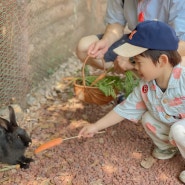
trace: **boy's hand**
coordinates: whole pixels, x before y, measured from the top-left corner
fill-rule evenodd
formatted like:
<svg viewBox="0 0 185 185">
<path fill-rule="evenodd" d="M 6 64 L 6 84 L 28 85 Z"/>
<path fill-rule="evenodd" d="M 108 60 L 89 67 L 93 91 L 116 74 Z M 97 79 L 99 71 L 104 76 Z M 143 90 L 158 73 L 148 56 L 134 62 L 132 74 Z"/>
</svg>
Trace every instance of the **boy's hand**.
<svg viewBox="0 0 185 185">
<path fill-rule="evenodd" d="M 93 124 L 91 125 L 89 125 L 82 128 L 78 135 L 80 137 L 93 137 L 95 133 L 96 134 L 98 131 L 97 127 Z"/>
</svg>

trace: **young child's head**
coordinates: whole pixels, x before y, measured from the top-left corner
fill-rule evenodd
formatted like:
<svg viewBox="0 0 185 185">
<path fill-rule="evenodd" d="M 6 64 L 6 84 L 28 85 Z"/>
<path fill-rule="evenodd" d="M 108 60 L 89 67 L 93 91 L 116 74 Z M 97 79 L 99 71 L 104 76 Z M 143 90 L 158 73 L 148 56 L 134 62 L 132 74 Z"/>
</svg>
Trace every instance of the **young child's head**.
<svg viewBox="0 0 185 185">
<path fill-rule="evenodd" d="M 173 66 L 177 65 L 181 60 L 181 57 L 177 51 L 179 41 L 174 30 L 167 24 L 160 21 L 156 21 L 154 20 L 152 21 L 146 21 L 139 23 L 135 29 L 129 34 L 125 44 L 122 45 L 115 49 L 114 52 L 121 56 L 128 57 L 133 57 L 139 55 L 145 57 L 151 58 L 151 59 L 155 65 L 158 61 L 159 57 L 163 54 L 167 56 L 170 64 Z"/>
</svg>

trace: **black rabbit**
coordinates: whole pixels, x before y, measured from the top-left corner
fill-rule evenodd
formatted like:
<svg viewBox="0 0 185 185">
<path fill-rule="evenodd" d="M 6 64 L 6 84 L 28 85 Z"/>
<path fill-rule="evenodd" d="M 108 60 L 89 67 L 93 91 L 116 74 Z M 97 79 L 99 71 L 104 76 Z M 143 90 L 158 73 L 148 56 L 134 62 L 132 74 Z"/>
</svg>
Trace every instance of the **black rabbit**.
<svg viewBox="0 0 185 185">
<path fill-rule="evenodd" d="M 16 121 L 15 113 L 13 107 L 9 106 L 9 117 L 10 121 L 0 117 L 0 162 L 1 162 L 13 165 L 18 164 L 20 164 L 20 167 L 25 169 L 28 168 L 29 168 L 29 163 L 33 161 L 33 159 L 32 158 L 28 158 L 24 156 L 25 151 L 31 142 L 31 138 L 30 138 L 25 130 L 19 127 Z"/>
</svg>

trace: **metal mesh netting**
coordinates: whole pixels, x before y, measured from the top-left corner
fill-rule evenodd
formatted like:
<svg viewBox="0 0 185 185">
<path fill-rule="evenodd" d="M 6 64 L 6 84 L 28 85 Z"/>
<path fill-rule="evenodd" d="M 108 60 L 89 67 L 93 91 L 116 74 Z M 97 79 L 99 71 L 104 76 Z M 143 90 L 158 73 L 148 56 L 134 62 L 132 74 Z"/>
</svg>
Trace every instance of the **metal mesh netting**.
<svg viewBox="0 0 185 185">
<path fill-rule="evenodd" d="M 43 1 L 37 1 L 9 0 L 2 0 L 0 4 L 0 75 L 0 105 L 9 103 L 12 99 L 24 106 L 26 102 L 25 101 L 26 95 L 32 87 L 36 85 L 45 77 L 49 76 L 61 62 L 63 58 L 63 53 L 67 54 L 67 51 L 61 52 L 60 35 L 58 34 L 64 34 L 64 31 L 56 33 L 56 26 L 58 26 L 58 30 L 61 29 L 61 22 L 57 23 L 57 19 L 62 16 L 58 10 L 58 15 L 52 13 L 61 7 L 60 2 L 64 7 L 66 5 L 65 1 L 54 0 L 46 5 Z M 45 11 L 50 7 L 55 8 L 55 10 Z"/>
<path fill-rule="evenodd" d="M 14 101 L 24 107 L 26 106 L 26 95 L 30 92 L 32 88 L 37 86 L 43 79 L 48 77 L 55 72 L 61 63 L 64 63 L 69 56 L 74 52 L 75 47 L 80 37 L 93 31 L 94 23 L 99 24 L 102 20 L 101 16 L 103 13 L 99 7 L 99 11 L 97 9 L 104 0 L 99 1 L 87 0 L 33 0 L 0 0 L 0 106 L 11 103 L 13 99 Z M 96 26 L 98 29 L 102 26 Z M 96 9 L 92 9 L 93 6 Z M 89 16 L 87 20 L 87 15 Z"/>
<path fill-rule="evenodd" d="M 28 91 L 30 84 L 29 77 L 29 73 L 28 56 L 26 55 L 28 46 L 28 36 L 26 30 L 27 25 L 26 24 L 26 15 L 25 8 L 24 4 L 20 5 L 14 0 L 5 0 L 0 2 L 0 104 L 7 103 L 10 99 L 15 98 L 20 101 L 23 95 Z"/>
</svg>

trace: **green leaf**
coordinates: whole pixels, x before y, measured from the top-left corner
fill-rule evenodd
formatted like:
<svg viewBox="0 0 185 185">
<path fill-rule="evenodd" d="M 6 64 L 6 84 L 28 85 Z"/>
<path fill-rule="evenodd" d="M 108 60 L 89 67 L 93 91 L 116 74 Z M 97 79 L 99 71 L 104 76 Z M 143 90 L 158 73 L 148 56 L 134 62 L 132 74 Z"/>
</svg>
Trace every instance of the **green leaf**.
<svg viewBox="0 0 185 185">
<path fill-rule="evenodd" d="M 114 98 L 116 98 L 116 94 L 120 92 L 124 92 L 126 98 L 129 95 L 138 84 L 139 80 L 136 76 L 132 71 L 128 71 L 126 72 L 125 73 L 125 77 L 115 76 L 107 76 L 101 80 L 97 82 L 94 86 L 94 87 L 98 87 L 105 95 L 106 96 L 111 96 Z M 86 86 L 90 86 L 90 84 L 98 77 L 96 76 L 86 76 L 85 79 Z M 78 84 L 82 85 L 82 79 L 78 79 Z"/>
</svg>

